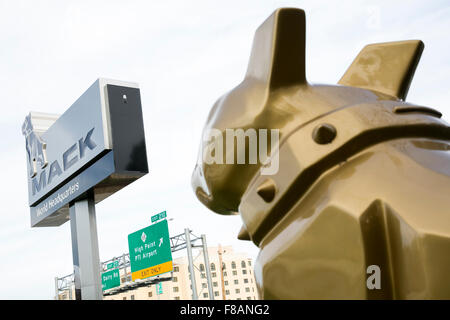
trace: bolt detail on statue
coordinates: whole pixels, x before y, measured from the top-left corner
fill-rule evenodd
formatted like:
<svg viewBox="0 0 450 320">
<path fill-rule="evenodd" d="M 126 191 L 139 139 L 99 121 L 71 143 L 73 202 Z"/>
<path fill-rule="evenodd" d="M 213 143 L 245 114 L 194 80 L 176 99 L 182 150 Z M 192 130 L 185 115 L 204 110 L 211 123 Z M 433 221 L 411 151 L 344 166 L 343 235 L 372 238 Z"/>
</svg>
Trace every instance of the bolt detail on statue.
<svg viewBox="0 0 450 320">
<path fill-rule="evenodd" d="M 227 215 L 240 214 L 243 224 L 237 238 L 251 241 L 261 249 L 254 268 L 261 299 L 450 299 L 450 127 L 435 109 L 406 102 L 407 93 L 424 47 L 421 40 L 412 40 L 372 44 L 365 46 L 336 85 L 315 85 L 307 82 L 305 70 L 305 11 L 292 8 L 283 8 L 275 11 L 256 31 L 246 75 L 241 83 L 218 99 L 210 112 L 205 126 L 198 160 L 192 176 L 192 185 L 196 196 L 206 207 L 219 214 Z M 211 150 L 222 138 L 209 132 L 224 132 L 231 130 L 277 130 L 280 138 L 271 146 L 269 162 L 204 161 L 205 153 L 217 158 L 219 149 Z M 233 145 L 233 157 L 242 152 L 251 153 L 252 138 L 249 133 L 241 142 Z M 262 169 L 277 156 L 278 167 L 270 175 L 262 174 Z M 229 154 L 218 154 L 226 158 Z"/>
</svg>

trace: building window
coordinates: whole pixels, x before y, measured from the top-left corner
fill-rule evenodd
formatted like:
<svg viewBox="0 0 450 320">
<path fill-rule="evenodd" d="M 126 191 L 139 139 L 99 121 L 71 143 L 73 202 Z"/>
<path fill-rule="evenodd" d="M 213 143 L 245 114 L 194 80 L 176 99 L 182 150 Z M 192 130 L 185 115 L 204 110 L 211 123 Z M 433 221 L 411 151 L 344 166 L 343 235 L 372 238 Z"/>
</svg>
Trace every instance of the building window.
<svg viewBox="0 0 450 320">
<path fill-rule="evenodd" d="M 152 292 L 148 292 L 148 297 L 152 297 Z"/>
<path fill-rule="evenodd" d="M 212 277 L 216 277 L 216 272 L 212 272 Z"/>
<path fill-rule="evenodd" d="M 174 300 L 180 300 L 180 297 L 176 296 L 178 297 L 174 297 Z"/>
<path fill-rule="evenodd" d="M 177 282 L 177 280 L 178 282 L 177 277 L 173 277 L 172 281 L 175 282 Z"/>
<path fill-rule="evenodd" d="M 235 293 L 240 293 L 240 289 L 235 289 Z"/>
<path fill-rule="evenodd" d="M 203 272 L 205 271 L 205 268 L 203 264 L 200 264 L 200 271 Z"/>
<path fill-rule="evenodd" d="M 251 297 L 247 297 L 247 300 L 251 300 Z"/>
<path fill-rule="evenodd" d="M 226 266 L 224 262 L 222 264 L 222 270 L 225 270 L 226 268 Z"/>
<path fill-rule="evenodd" d="M 243 269 L 242 272 L 243 274 L 247 274 L 247 270 Z"/>
<path fill-rule="evenodd" d="M 227 272 L 223 272 L 224 277 L 227 276 Z"/>
<path fill-rule="evenodd" d="M 237 275 L 237 271 L 233 271 L 233 275 L 236 276 Z"/>
<path fill-rule="evenodd" d="M 173 292 L 178 292 L 179 290 L 179 288 L 177 287 L 173 287 Z"/>
<path fill-rule="evenodd" d="M 211 271 L 215 271 L 216 270 L 215 265 L 214 263 L 211 263 L 210 268 L 211 266 Z"/>
<path fill-rule="evenodd" d="M 232 268 L 232 269 L 236 269 L 236 264 L 233 260 L 231 264 Z"/>
<path fill-rule="evenodd" d="M 246 277 L 244 280 L 244 283 L 248 283 L 248 279 Z"/>
<path fill-rule="evenodd" d="M 179 272 L 179 267 L 178 266 L 174 266 L 173 271 L 175 272 Z"/>
<path fill-rule="evenodd" d="M 238 285 L 237 284 L 239 283 L 238 280 L 234 280 L 234 284 Z"/>
<path fill-rule="evenodd" d="M 206 283 L 202 283 L 202 288 L 207 288 L 207 284 Z"/>
<path fill-rule="evenodd" d="M 249 266 L 251 266 L 251 260 L 249 260 L 248 263 Z"/>
<path fill-rule="evenodd" d="M 203 297 L 206 298 L 208 298 L 208 293 L 203 293 Z"/>
<path fill-rule="evenodd" d="M 135 296 L 133 295 L 131 295 L 131 300 L 135 300 Z"/>
<path fill-rule="evenodd" d="M 224 285 L 228 285 L 228 281 L 224 281 Z"/>
<path fill-rule="evenodd" d="M 200 276 L 201 274 L 201 278 L 205 279 L 206 277 L 205 273 L 201 273 Z"/>
<path fill-rule="evenodd" d="M 246 292 L 250 292 L 250 288 L 248 287 L 246 287 L 245 290 Z"/>
<path fill-rule="evenodd" d="M 219 296 L 219 292 L 217 291 L 215 291 L 214 294 L 215 296 Z"/>
<path fill-rule="evenodd" d="M 246 264 L 244 260 L 241 261 L 241 266 L 242 268 L 246 268 Z"/>
<path fill-rule="evenodd" d="M 225 291 L 226 295 L 229 295 L 231 293 L 229 292 L 231 291 L 227 290 Z"/>
<path fill-rule="evenodd" d="M 124 295 L 123 300 L 127 300 L 126 295 L 125 297 Z"/>
<path fill-rule="evenodd" d="M 213 282 L 213 287 L 217 287 L 218 285 L 218 283 L 217 282 Z"/>
</svg>

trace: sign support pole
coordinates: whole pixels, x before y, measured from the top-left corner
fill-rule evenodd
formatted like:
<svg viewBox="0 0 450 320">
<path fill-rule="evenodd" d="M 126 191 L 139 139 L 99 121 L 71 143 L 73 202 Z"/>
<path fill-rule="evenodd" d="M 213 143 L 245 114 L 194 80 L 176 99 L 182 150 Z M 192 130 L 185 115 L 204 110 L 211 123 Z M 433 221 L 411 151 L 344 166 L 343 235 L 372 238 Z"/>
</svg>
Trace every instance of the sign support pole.
<svg viewBox="0 0 450 320">
<path fill-rule="evenodd" d="M 192 292 L 192 299 L 194 300 L 198 300 L 197 290 L 196 285 L 195 273 L 193 261 L 192 252 L 192 247 L 190 239 L 190 231 L 187 227 L 185 230 L 186 249 L 187 248 L 189 267 L 189 271 L 191 276 Z"/>
<path fill-rule="evenodd" d="M 85 199 L 74 201 L 69 204 L 69 208 L 71 227 L 73 260 L 74 268 L 74 276 L 76 300 L 102 300 L 103 296 L 100 272 L 100 264 L 96 220 L 95 209 L 95 205 L 93 193 L 89 193 Z"/>
<path fill-rule="evenodd" d="M 204 260 L 205 266 L 209 292 L 210 300 L 214 300 L 213 286 L 212 282 L 210 266 L 209 258 L 208 254 L 208 250 L 206 242 L 206 236 L 203 234 L 201 235 L 202 243 Z"/>
</svg>

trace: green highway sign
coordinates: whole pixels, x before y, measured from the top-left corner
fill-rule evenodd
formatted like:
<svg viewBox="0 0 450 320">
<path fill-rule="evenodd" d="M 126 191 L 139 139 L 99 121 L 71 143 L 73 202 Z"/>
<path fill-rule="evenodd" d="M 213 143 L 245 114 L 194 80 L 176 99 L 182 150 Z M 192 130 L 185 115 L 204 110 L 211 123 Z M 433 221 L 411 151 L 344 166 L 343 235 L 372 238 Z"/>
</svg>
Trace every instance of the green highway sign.
<svg viewBox="0 0 450 320">
<path fill-rule="evenodd" d="M 102 290 L 106 290 L 114 288 L 120 286 L 120 276 L 118 268 L 113 270 L 102 273 Z"/>
<path fill-rule="evenodd" d="M 157 214 L 151 217 L 151 222 L 153 223 L 159 220 L 166 218 L 167 214 L 166 215 L 166 211 L 164 211 L 162 212 Z"/>
<path fill-rule="evenodd" d="M 106 267 L 107 270 L 114 269 L 112 268 L 117 268 L 119 265 L 119 261 L 113 261 L 115 262 L 108 263 Z"/>
<path fill-rule="evenodd" d="M 167 220 L 162 220 L 162 221 L 137 231 L 128 235 L 129 252 L 132 276 L 132 280 L 141 279 L 172 271 L 173 269 L 171 248 Z"/>
</svg>

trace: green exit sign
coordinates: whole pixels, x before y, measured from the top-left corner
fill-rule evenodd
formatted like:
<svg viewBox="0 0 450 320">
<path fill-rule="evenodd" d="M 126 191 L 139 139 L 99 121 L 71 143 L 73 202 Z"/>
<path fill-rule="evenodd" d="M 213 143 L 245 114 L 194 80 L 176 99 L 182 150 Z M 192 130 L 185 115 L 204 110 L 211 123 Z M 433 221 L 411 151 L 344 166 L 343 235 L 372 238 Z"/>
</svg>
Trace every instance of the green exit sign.
<svg viewBox="0 0 450 320">
<path fill-rule="evenodd" d="M 166 211 L 164 211 L 162 212 L 152 216 L 151 218 L 151 222 L 153 223 L 159 220 L 163 219 L 167 217 Z"/>
<path fill-rule="evenodd" d="M 118 269 L 113 270 L 102 273 L 102 290 L 107 290 L 120 286 L 120 274 Z"/>
<path fill-rule="evenodd" d="M 106 267 L 107 270 L 114 269 L 112 268 L 117 268 L 119 265 L 119 261 L 113 261 L 115 262 L 108 263 Z"/>
</svg>

